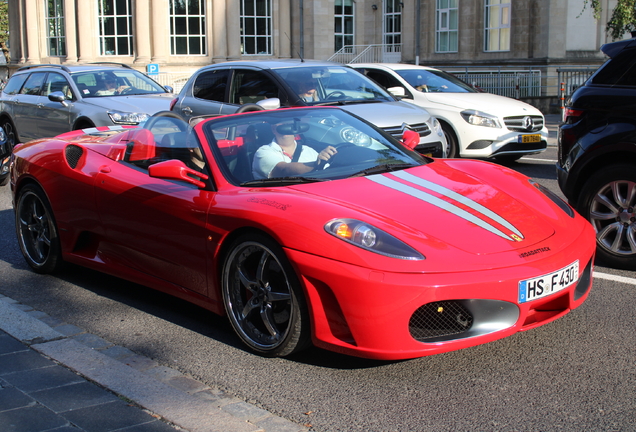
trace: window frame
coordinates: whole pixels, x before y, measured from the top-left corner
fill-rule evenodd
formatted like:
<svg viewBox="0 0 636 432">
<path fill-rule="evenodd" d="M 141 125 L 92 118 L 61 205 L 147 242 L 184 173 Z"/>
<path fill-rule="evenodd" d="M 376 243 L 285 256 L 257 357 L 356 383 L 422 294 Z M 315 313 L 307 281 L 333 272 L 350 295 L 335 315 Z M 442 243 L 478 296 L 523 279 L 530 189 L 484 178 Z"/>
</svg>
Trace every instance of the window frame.
<svg viewBox="0 0 636 432">
<path fill-rule="evenodd" d="M 239 17 L 240 23 L 240 51 L 242 56 L 273 56 L 273 50 L 273 0 L 240 0 L 240 13 Z M 265 5 L 265 10 L 264 14 L 259 13 L 259 5 Z M 259 47 L 263 46 L 264 43 L 265 50 L 259 52 Z M 247 31 L 252 29 L 252 33 Z M 252 47 L 253 50 L 247 49 Z"/>
<path fill-rule="evenodd" d="M 196 0 L 198 3 L 198 11 L 193 14 L 190 8 L 192 0 L 184 3 L 185 10 L 184 13 L 178 13 L 177 7 L 175 3 L 180 0 L 170 0 L 170 6 L 169 16 L 170 26 L 170 49 L 171 55 L 178 56 L 207 56 L 207 39 L 206 16 L 206 0 Z M 181 20 L 185 21 L 186 33 L 177 33 L 178 23 Z M 185 38 L 185 52 L 177 52 L 181 48 L 178 43 Z M 194 26 L 194 22 L 198 28 L 200 33 L 192 33 L 191 30 Z M 198 53 L 195 45 L 198 40 Z"/>
<path fill-rule="evenodd" d="M 511 43 L 511 18 L 512 0 L 485 0 L 484 7 L 484 52 L 509 52 Z M 489 25 L 496 10 L 497 24 L 492 26 Z M 497 49 L 489 49 L 494 39 L 496 33 Z M 503 47 L 501 45 L 508 45 Z"/>
<path fill-rule="evenodd" d="M 44 0 L 46 4 L 47 43 L 48 56 L 52 57 L 64 57 L 67 55 L 66 44 L 65 27 L 64 4 L 63 0 Z"/>
<path fill-rule="evenodd" d="M 334 52 L 337 52 L 344 47 L 350 45 L 355 45 L 355 21 L 356 5 L 354 0 L 335 0 L 334 5 Z M 347 20 L 350 19 L 351 24 L 351 28 L 350 32 L 347 32 Z M 346 4 L 347 2 L 350 3 L 351 13 L 346 13 L 346 8 L 350 6 Z M 341 7 L 341 13 L 338 13 L 338 7 Z M 338 24 L 340 24 L 341 31 L 338 31 Z M 352 43 L 347 43 L 349 39 Z"/>
<path fill-rule="evenodd" d="M 119 13 L 123 11 L 117 10 L 117 5 L 123 0 L 98 0 L 98 19 L 99 35 L 98 39 L 100 54 L 102 56 L 133 56 L 134 52 L 132 2 L 131 0 L 125 0 L 126 9 L 125 13 Z M 109 31 L 107 21 L 111 19 L 113 20 L 112 28 L 113 34 L 105 34 Z M 107 50 L 107 44 L 110 39 L 113 39 L 113 43 L 114 51 Z M 105 6 L 110 6 L 112 13 L 106 15 Z M 125 22 L 125 32 L 120 32 L 120 28 Z M 122 46 L 120 46 L 123 40 Z"/>
<path fill-rule="evenodd" d="M 459 0 L 436 0 L 436 38 L 435 53 L 458 53 L 458 48 L 459 13 Z M 446 40 L 446 49 L 443 49 L 442 44 L 442 40 L 445 36 Z M 453 13 L 455 16 L 455 26 L 451 25 Z M 446 25 L 443 25 L 443 17 L 446 16 Z M 454 42 L 452 38 L 453 33 L 454 34 Z"/>
</svg>

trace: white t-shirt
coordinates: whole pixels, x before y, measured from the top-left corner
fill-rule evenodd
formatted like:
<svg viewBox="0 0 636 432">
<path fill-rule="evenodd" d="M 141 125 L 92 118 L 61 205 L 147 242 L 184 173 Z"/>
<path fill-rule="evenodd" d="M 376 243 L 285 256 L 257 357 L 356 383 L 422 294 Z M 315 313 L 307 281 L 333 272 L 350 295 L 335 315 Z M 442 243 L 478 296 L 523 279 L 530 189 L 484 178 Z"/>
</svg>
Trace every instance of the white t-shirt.
<svg viewBox="0 0 636 432">
<path fill-rule="evenodd" d="M 283 162 L 289 163 L 293 160 L 289 155 L 285 154 L 280 146 L 275 142 L 271 143 L 260 147 L 255 153 L 252 168 L 252 174 L 255 179 L 269 178 L 271 173 L 278 163 Z M 299 163 L 305 163 L 314 162 L 317 160 L 318 154 L 315 150 L 307 146 L 302 146 L 301 154 L 298 160 Z"/>
</svg>

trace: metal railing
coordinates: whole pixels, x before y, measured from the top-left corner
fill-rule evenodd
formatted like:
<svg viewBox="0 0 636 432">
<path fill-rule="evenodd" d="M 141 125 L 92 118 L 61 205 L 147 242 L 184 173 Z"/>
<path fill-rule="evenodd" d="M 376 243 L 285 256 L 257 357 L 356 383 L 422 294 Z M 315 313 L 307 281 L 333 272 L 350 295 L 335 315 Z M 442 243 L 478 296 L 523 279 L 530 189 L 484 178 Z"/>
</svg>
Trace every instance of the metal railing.
<svg viewBox="0 0 636 432">
<path fill-rule="evenodd" d="M 170 86 L 174 89 L 174 93 L 178 94 L 186 83 L 190 77 L 197 69 L 191 71 L 177 72 L 161 72 L 157 74 L 153 74 L 147 75 L 151 78 L 160 84 L 164 86 Z"/>
<path fill-rule="evenodd" d="M 372 45 L 347 45 L 342 48 L 331 56 L 327 61 L 331 61 L 345 64 L 358 63 L 399 63 L 401 60 L 401 54 L 402 48 L 401 44 L 388 45 L 384 44 L 374 44 Z"/>
<path fill-rule="evenodd" d="M 526 69 L 512 69 L 504 67 L 487 68 L 481 67 L 468 67 L 442 66 L 438 68 L 457 77 L 483 91 L 504 96 L 518 99 L 526 97 L 536 97 L 542 95 L 542 70 L 532 68 Z"/>
</svg>

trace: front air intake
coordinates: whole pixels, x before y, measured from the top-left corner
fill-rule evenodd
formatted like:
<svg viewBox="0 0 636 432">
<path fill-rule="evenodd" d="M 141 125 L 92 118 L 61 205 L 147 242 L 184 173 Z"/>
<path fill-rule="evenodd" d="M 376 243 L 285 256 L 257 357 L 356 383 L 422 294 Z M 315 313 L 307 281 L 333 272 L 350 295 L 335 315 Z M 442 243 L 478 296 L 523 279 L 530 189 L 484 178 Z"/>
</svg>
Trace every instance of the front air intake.
<svg viewBox="0 0 636 432">
<path fill-rule="evenodd" d="M 423 342 L 433 338 L 446 337 L 463 333 L 469 331 L 473 324 L 473 316 L 469 310 L 457 301 L 442 301 L 440 302 L 435 302 L 424 305 L 415 311 L 409 322 L 409 329 L 412 337 L 419 341 Z"/>
<path fill-rule="evenodd" d="M 65 157 L 68 164 L 74 170 L 77 166 L 81 157 L 82 157 L 84 151 L 83 148 L 76 145 L 68 145 L 65 150 Z"/>
</svg>

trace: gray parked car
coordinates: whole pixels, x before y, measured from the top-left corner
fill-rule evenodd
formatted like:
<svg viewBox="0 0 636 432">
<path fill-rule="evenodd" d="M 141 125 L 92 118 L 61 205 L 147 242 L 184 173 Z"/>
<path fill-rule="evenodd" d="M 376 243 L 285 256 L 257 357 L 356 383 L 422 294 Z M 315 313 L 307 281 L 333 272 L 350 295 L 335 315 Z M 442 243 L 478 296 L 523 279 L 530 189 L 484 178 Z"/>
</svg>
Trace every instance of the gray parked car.
<svg viewBox="0 0 636 432">
<path fill-rule="evenodd" d="M 174 96 L 171 89 L 163 87 L 145 75 L 125 65 L 95 64 L 78 66 L 48 65 L 35 65 L 22 67 L 13 74 L 2 91 L 0 98 L 0 125 L 4 130 L 11 148 L 17 143 L 45 137 L 52 137 L 73 130 L 102 126 L 125 125 L 137 125 L 156 112 L 168 109 Z"/>
<path fill-rule="evenodd" d="M 423 154 L 442 157 L 446 146 L 446 141 L 440 123 L 423 108 L 404 102 L 399 101 L 374 82 L 352 68 L 337 63 L 309 60 L 293 60 L 240 61 L 219 63 L 201 68 L 189 79 L 170 109 L 187 120 L 197 116 L 235 113 L 243 106 L 250 105 L 266 99 L 277 98 L 282 106 L 338 106 L 372 123 L 395 137 L 401 137 L 405 129 L 412 129 L 420 134 L 420 142 L 416 149 Z M 344 138 L 348 141 L 354 137 Z"/>
</svg>

